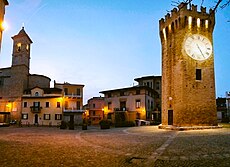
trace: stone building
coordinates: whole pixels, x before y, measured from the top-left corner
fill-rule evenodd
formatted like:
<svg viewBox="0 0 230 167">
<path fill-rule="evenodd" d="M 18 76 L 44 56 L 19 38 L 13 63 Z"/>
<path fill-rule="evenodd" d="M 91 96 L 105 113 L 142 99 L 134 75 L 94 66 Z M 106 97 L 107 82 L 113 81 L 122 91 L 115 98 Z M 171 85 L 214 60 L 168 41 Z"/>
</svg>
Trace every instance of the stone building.
<svg viewBox="0 0 230 167">
<path fill-rule="evenodd" d="M 104 111 L 105 101 L 104 97 L 94 97 L 92 98 L 87 101 L 86 112 L 87 112 L 86 115 L 86 119 L 87 119 L 89 124 L 97 125 L 104 117 Z"/>
<path fill-rule="evenodd" d="M 11 120 L 15 120 L 20 121 L 22 118 L 22 123 L 25 124 L 53 125 L 57 125 L 60 121 L 62 119 L 69 121 L 69 117 L 73 118 L 77 122 L 82 123 L 82 109 L 83 89 L 84 85 L 81 85 L 65 83 L 63 84 L 55 83 L 54 88 L 50 88 L 50 83 L 51 79 L 47 76 L 35 74 L 30 74 L 30 69 L 31 47 L 32 41 L 28 35 L 25 31 L 24 27 L 22 27 L 18 34 L 12 37 L 13 43 L 12 63 L 11 67 L 3 68 L 0 69 L 0 122 L 8 122 Z M 63 113 L 63 117 L 59 115 Z"/>
<path fill-rule="evenodd" d="M 109 119 L 110 120 L 114 123 L 116 121 L 115 116 L 116 118 L 116 113 L 123 113 L 123 120 L 121 121 L 133 121 L 133 123 L 136 119 L 149 120 L 151 119 L 151 115 L 149 115 L 153 112 L 154 106 L 154 96 L 156 93 L 153 89 L 147 86 L 132 86 L 134 87 L 130 87 L 117 89 L 102 91 L 100 93 L 104 94 L 105 99 L 104 114 L 105 118 Z"/>
<path fill-rule="evenodd" d="M 63 111 L 63 120 L 67 122 L 71 121 L 75 123 L 73 124 L 82 124 L 82 117 L 84 112 L 83 107 L 83 89 L 84 85 L 78 84 L 71 84 L 66 82 L 62 83 L 56 83 L 55 81 L 54 86 L 54 88 L 58 88 L 62 90 L 63 102 L 62 101 L 63 107 L 62 105 Z"/>
<path fill-rule="evenodd" d="M 154 109 L 153 113 L 150 113 L 151 117 L 151 120 L 158 121 L 156 122 L 161 122 L 161 76 L 155 76 L 151 75 L 153 76 L 146 76 L 138 78 L 133 79 L 138 82 L 138 85 L 143 86 L 147 86 L 155 90 L 156 92 L 156 94 L 154 96 Z"/>
<path fill-rule="evenodd" d="M 213 33 L 215 22 L 215 15 L 214 11 L 210 9 L 207 13 L 206 8 L 201 7 L 200 11 L 197 11 L 197 6 L 193 5 L 188 9 L 186 3 L 182 3 L 176 8 L 175 8 L 163 18 L 159 22 L 160 37 L 162 46 L 162 124 L 161 128 L 167 127 L 171 125 L 176 127 L 187 126 L 213 126 L 217 125 L 216 103 L 215 92 L 214 60 L 213 47 Z"/>
<path fill-rule="evenodd" d="M 12 63 L 11 67 L 3 68 L 0 69 L 0 112 L 10 112 L 10 119 L 15 120 L 20 120 L 21 116 L 21 109 L 22 97 L 24 90 L 38 86 L 45 88 L 50 88 L 50 78 L 42 75 L 35 75 L 29 73 L 30 65 L 30 52 L 32 41 L 25 31 L 23 26 L 18 34 L 12 37 L 13 41 Z"/>
</svg>

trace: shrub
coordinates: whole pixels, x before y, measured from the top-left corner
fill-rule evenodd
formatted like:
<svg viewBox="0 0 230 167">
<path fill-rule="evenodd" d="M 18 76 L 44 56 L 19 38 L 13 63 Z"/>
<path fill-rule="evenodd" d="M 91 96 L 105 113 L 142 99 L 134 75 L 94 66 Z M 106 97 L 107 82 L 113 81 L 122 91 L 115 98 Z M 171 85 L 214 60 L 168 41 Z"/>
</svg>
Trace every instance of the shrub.
<svg viewBox="0 0 230 167">
<path fill-rule="evenodd" d="M 117 122 L 115 123 L 115 127 L 131 127 L 135 126 L 135 123 L 132 121 L 126 121 L 122 122 Z"/>
<path fill-rule="evenodd" d="M 111 121 L 107 120 L 101 120 L 99 123 L 99 124 L 101 127 L 101 129 L 109 129 L 111 125 Z"/>
<path fill-rule="evenodd" d="M 61 121 L 60 129 L 66 129 L 67 127 L 67 123 L 65 121 Z"/>
</svg>

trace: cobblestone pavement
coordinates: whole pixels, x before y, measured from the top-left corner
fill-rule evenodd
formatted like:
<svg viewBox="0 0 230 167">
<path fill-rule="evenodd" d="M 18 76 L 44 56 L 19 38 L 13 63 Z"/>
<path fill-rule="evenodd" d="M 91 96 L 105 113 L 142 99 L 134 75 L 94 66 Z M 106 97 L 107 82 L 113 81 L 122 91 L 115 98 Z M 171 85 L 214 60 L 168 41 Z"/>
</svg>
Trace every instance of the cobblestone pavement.
<svg viewBox="0 0 230 167">
<path fill-rule="evenodd" d="M 106 130 L 100 130 L 99 127 L 88 127 L 88 130 L 82 131 L 80 127 L 74 130 L 61 130 L 57 128 L 43 127 L 24 127 L 20 128 L 14 127 L 8 127 L 0 128 L 0 167 L 7 167 L 17 166 L 22 167 L 33 166 L 56 167 L 62 166 L 75 167 L 86 167 L 90 166 L 97 167 L 101 166 L 116 167 L 151 166 L 155 167 L 162 166 L 195 166 L 205 166 L 230 167 L 230 128 L 202 130 L 182 131 L 171 131 L 159 129 L 155 126 L 142 126 L 144 127 L 122 128 L 113 128 Z"/>
</svg>

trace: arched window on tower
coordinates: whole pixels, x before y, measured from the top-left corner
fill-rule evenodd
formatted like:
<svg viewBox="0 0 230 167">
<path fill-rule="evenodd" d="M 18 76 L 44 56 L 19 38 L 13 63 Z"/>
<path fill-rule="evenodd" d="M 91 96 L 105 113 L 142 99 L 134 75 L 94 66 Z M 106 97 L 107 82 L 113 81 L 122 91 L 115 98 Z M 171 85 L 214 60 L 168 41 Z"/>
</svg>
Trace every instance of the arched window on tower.
<svg viewBox="0 0 230 167">
<path fill-rule="evenodd" d="M 17 52 L 20 52 L 21 50 L 21 43 L 17 43 Z"/>
</svg>

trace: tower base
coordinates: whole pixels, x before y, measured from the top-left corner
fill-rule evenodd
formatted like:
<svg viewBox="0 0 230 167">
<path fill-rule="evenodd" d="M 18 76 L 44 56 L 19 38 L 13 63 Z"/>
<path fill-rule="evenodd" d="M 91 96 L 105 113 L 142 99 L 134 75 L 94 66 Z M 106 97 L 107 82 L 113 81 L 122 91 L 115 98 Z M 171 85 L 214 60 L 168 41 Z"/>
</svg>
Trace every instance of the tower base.
<svg viewBox="0 0 230 167">
<path fill-rule="evenodd" d="M 221 128 L 223 127 L 218 125 L 216 126 L 183 126 L 179 127 L 179 126 L 168 125 L 164 125 L 160 124 L 158 127 L 159 129 L 172 130 L 180 131 L 189 130 L 197 130 L 210 129 L 214 129 Z"/>
</svg>

